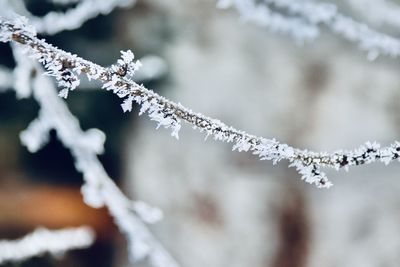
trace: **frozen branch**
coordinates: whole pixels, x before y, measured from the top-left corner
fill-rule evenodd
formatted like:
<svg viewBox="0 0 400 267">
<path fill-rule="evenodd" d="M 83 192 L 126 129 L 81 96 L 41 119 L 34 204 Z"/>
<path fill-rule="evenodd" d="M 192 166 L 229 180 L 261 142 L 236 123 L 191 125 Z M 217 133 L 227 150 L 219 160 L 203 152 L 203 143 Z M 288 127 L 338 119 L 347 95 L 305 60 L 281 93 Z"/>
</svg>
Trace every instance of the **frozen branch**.
<svg viewBox="0 0 400 267">
<path fill-rule="evenodd" d="M 358 44 L 359 48 L 368 52 L 368 59 L 372 60 L 381 55 L 396 57 L 400 56 L 400 40 L 369 28 L 368 26 L 340 13 L 337 9 L 336 5 L 328 3 L 316 3 L 306 0 L 302 1 L 284 0 L 265 0 L 261 1 L 251 0 L 220 0 L 218 6 L 226 8 L 233 5 L 245 18 L 250 17 L 262 17 L 257 20 L 265 20 L 272 21 L 268 12 L 260 12 L 259 10 L 272 8 L 277 10 L 276 13 L 280 10 L 290 15 L 282 15 L 282 21 L 278 21 L 281 26 L 273 26 L 272 22 L 264 24 L 273 30 L 285 32 L 293 36 L 298 40 L 300 38 L 305 40 L 310 39 L 301 23 L 297 23 L 299 31 L 298 35 L 293 34 L 292 28 L 285 27 L 286 24 L 292 24 L 295 19 L 307 24 L 311 27 L 316 27 L 314 33 L 318 36 L 318 29 L 320 25 L 324 25 L 333 32 L 352 42 Z"/>
<path fill-rule="evenodd" d="M 140 114 L 147 113 L 151 119 L 157 122 L 159 126 L 172 129 L 172 135 L 178 138 L 178 132 L 181 126 L 181 121 L 188 123 L 208 135 L 213 136 L 215 140 L 225 141 L 233 144 L 233 150 L 249 151 L 257 155 L 263 160 L 271 160 L 274 164 L 282 160 L 287 160 L 290 167 L 295 167 L 305 181 L 320 187 L 329 188 L 332 184 L 321 170 L 321 166 L 338 169 L 380 161 L 386 164 L 394 160 L 398 160 L 400 153 L 400 142 L 395 142 L 385 148 L 376 143 L 367 143 L 359 148 L 352 151 L 337 151 L 333 153 L 321 153 L 298 149 L 271 139 L 255 136 L 229 126 L 219 121 L 195 112 L 177 103 L 171 101 L 136 83 L 129 76 L 138 68 L 138 62 L 133 61 L 133 53 L 124 51 L 121 59 L 110 68 L 105 68 L 54 47 L 42 40 L 37 39 L 33 32 L 25 29 L 21 21 L 14 22 L 0 21 L 0 39 L 6 42 L 11 40 L 19 43 L 29 48 L 30 55 L 44 65 L 47 71 L 47 75 L 54 76 L 62 88 L 61 95 L 66 96 L 69 91 L 74 89 L 79 81 L 79 74 L 85 74 L 89 80 L 95 79 L 103 82 L 103 88 L 110 90 L 124 100 L 122 106 L 125 112 L 131 110 L 133 101 L 141 105 Z"/>
<path fill-rule="evenodd" d="M 136 0 L 81 0 L 77 1 L 67 0 L 62 0 L 58 1 L 53 1 L 59 4 L 64 4 L 77 3 L 76 6 L 71 8 L 64 12 L 58 12 L 52 11 L 41 17 L 34 16 L 29 12 L 23 4 L 18 4 L 15 9 L 21 14 L 29 18 L 30 23 L 39 33 L 51 35 L 66 30 L 72 30 L 81 27 L 83 23 L 90 19 L 94 18 L 101 14 L 105 15 L 109 13 L 117 7 L 128 7 L 133 6 L 136 2 Z"/>
<path fill-rule="evenodd" d="M 283 33 L 287 33 L 297 41 L 301 43 L 307 40 L 314 40 L 319 34 L 319 30 L 317 26 L 312 24 L 301 18 L 287 16 L 271 10 L 267 5 L 257 4 L 253 1 L 244 0 L 242 1 L 235 1 L 235 6 L 240 14 L 242 20 L 246 22 L 253 22 L 261 26 L 266 27 L 275 32 Z M 227 8 L 232 4 L 230 0 L 223 0 L 218 2 L 218 8 Z"/>
<path fill-rule="evenodd" d="M 372 1 L 366 0 L 351 0 L 347 2 L 353 9 L 360 12 L 364 16 L 370 19 L 374 22 L 380 25 L 386 25 L 396 27 L 400 27 L 400 6 L 390 1 L 384 0 L 376 0 Z"/>
<path fill-rule="evenodd" d="M 16 92 L 17 99 L 25 98 L 29 97 L 31 93 L 30 82 L 32 74 L 33 68 L 33 63 L 29 61 L 27 62 L 25 53 L 24 53 L 23 49 L 17 49 L 13 43 L 13 50 L 14 60 L 16 61 L 16 65 L 13 71 L 13 87 Z"/>
<path fill-rule="evenodd" d="M 54 255 L 59 255 L 69 250 L 86 248 L 92 245 L 95 239 L 95 235 L 92 229 L 88 227 L 80 227 L 76 228 L 68 228 L 60 230 L 49 230 L 42 228 L 40 228 L 20 239 L 16 240 L 0 240 L 0 263 L 21 261 L 35 256 L 39 256 L 45 253 L 50 253 Z"/>
</svg>

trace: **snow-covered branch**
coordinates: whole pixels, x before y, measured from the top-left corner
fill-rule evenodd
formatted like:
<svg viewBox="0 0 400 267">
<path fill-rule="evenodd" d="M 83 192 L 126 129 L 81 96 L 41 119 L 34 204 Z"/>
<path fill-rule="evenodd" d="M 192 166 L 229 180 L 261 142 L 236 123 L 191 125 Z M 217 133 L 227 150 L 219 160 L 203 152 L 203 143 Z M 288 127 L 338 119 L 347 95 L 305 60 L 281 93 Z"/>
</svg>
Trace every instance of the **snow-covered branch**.
<svg viewBox="0 0 400 267">
<path fill-rule="evenodd" d="M 295 17 L 288 17 L 288 16 L 272 10 L 266 5 L 254 3 L 256 2 L 244 0 L 245 1 L 234 1 L 236 8 L 240 14 L 242 20 L 255 23 L 261 26 L 266 27 L 275 32 L 286 33 L 293 37 L 297 41 L 301 43 L 302 42 L 315 39 L 319 34 L 319 30 L 317 26 L 310 23 L 301 18 Z M 218 8 L 226 8 L 233 4 L 232 1 L 223 0 L 218 2 Z"/>
<path fill-rule="evenodd" d="M 122 7 L 124 8 L 133 6 L 136 2 L 136 0 L 91 0 L 69 1 L 63 0 L 65 1 L 55 1 L 56 3 L 61 4 L 77 3 L 76 6 L 69 9 L 65 12 L 60 12 L 52 11 L 41 17 L 34 16 L 26 9 L 25 5 L 20 3 L 14 4 L 14 10 L 30 19 L 30 23 L 39 33 L 52 35 L 65 30 L 72 30 L 81 27 L 84 22 L 101 14 L 105 15 L 109 13 L 117 7 Z"/>
<path fill-rule="evenodd" d="M 346 2 L 356 11 L 357 11 L 367 18 L 379 25 L 386 25 L 396 27 L 400 27 L 400 6 L 392 1 L 382 0 L 376 0 L 372 1 L 366 0 L 351 0 Z"/>
<path fill-rule="evenodd" d="M 336 5 L 329 3 L 317 3 L 306 0 L 302 1 L 284 0 L 265 0 L 261 1 L 251 0 L 219 0 L 218 7 L 225 8 L 234 6 L 245 20 L 255 21 L 262 25 L 267 27 L 274 31 L 287 33 L 292 36 L 297 40 L 304 41 L 315 38 L 319 35 L 320 26 L 324 25 L 333 32 L 352 42 L 358 44 L 359 48 L 368 52 L 368 59 L 372 60 L 381 55 L 396 57 L 400 56 L 400 40 L 372 29 L 365 24 L 358 22 L 347 16 L 340 13 Z M 281 15 L 279 21 L 272 16 L 270 10 Z M 308 25 L 312 31 L 307 31 L 304 25 Z M 287 27 L 287 25 L 293 25 L 293 27 Z M 292 31 L 297 28 L 297 32 Z"/>
<path fill-rule="evenodd" d="M 110 68 L 105 68 L 59 49 L 37 38 L 34 32 L 25 29 L 24 23 L 18 22 L 0 21 L 0 32 L 2 41 L 15 41 L 29 48 L 30 55 L 44 65 L 47 71 L 47 75 L 54 76 L 62 88 L 61 95 L 66 96 L 69 91 L 75 89 L 79 81 L 79 76 L 82 72 L 90 80 L 94 79 L 103 82 L 103 88 L 112 91 L 124 100 L 122 106 L 125 112 L 131 110 L 133 101 L 141 105 L 140 114 L 147 113 L 151 119 L 157 122 L 159 126 L 172 129 L 172 135 L 178 138 L 178 132 L 181 126 L 181 121 L 187 122 L 207 135 L 213 136 L 215 140 L 225 141 L 233 144 L 233 150 L 250 151 L 258 156 L 263 160 L 270 160 L 276 163 L 282 160 L 289 160 L 289 166 L 296 168 L 301 175 L 302 179 L 319 187 L 330 187 L 332 184 L 321 170 L 321 167 L 328 167 L 338 169 L 380 161 L 386 164 L 394 160 L 398 160 L 400 153 L 400 142 L 395 142 L 385 148 L 376 143 L 367 143 L 359 148 L 352 151 L 337 151 L 333 153 L 321 153 L 298 149 L 271 139 L 255 136 L 226 125 L 222 122 L 192 111 L 178 103 L 173 102 L 136 83 L 129 76 L 138 68 L 138 62 L 134 61 L 132 52 L 123 52 L 122 57 L 117 63 Z"/>
<path fill-rule="evenodd" d="M 95 235 L 92 229 L 88 227 L 80 227 L 76 228 L 69 228 L 58 230 L 50 230 L 42 228 L 37 229 L 33 232 L 17 240 L 0 240 L 0 264 L 11 261 L 13 262 L 20 261 L 36 256 L 39 256 L 45 253 L 50 253 L 54 255 L 59 255 L 69 250 L 86 248 L 92 245 L 95 239 Z"/>
</svg>

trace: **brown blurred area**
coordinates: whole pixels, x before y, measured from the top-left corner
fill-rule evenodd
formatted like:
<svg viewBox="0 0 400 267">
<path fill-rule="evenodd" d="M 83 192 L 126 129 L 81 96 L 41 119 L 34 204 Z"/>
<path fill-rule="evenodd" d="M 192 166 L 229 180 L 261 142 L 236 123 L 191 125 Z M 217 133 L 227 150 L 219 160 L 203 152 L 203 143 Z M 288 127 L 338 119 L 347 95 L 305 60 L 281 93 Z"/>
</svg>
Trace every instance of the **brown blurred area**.
<svg viewBox="0 0 400 267">
<path fill-rule="evenodd" d="M 106 209 L 94 209 L 84 204 L 78 187 L 67 186 L 63 186 L 16 184 L 11 184 L 1 186 L 0 191 L 0 239 L 17 239 L 29 233 L 39 227 L 44 227 L 48 229 L 61 229 L 69 227 L 89 226 L 95 230 L 96 237 L 95 242 L 92 246 L 84 250 L 77 250 L 66 253 L 63 257 L 54 258 L 48 255 L 43 255 L 26 260 L 18 264 L 22 266 L 103 266 L 110 265 L 113 248 L 118 240 L 116 238 L 118 232 L 115 227 Z M 4 266 L 13 265 L 6 262 Z"/>
<path fill-rule="evenodd" d="M 111 241 L 116 232 L 112 219 L 105 208 L 97 209 L 92 208 L 84 204 L 79 187 L 63 186 L 55 186 L 47 185 L 43 186 L 23 184 L 14 185 L 6 185 L 0 187 L 0 238 L 14 238 L 27 233 L 39 226 L 51 229 L 56 229 L 86 225 L 91 227 L 95 230 L 98 241 Z"/>
</svg>

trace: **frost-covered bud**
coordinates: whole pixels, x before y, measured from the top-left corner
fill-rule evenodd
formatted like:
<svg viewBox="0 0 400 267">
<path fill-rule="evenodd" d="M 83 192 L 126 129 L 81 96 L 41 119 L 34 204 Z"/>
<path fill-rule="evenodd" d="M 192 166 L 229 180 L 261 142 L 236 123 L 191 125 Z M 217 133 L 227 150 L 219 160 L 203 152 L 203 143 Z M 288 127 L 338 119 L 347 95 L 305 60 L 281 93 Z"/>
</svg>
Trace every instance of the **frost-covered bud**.
<svg viewBox="0 0 400 267">
<path fill-rule="evenodd" d="M 138 60 L 135 61 L 133 52 L 130 50 L 126 50 L 128 51 L 120 51 L 121 53 L 121 59 L 118 59 L 117 64 L 111 66 L 111 69 L 113 73 L 118 75 L 122 77 L 127 76 L 133 76 L 138 69 L 142 66 L 141 62 Z"/>
</svg>

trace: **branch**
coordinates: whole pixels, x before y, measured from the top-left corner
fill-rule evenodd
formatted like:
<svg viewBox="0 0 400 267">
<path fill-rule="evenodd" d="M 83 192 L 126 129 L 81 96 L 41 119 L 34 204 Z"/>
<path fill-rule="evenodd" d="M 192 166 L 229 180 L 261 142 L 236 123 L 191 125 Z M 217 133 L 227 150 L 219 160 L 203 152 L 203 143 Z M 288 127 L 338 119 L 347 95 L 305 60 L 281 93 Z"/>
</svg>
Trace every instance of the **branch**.
<svg viewBox="0 0 400 267">
<path fill-rule="evenodd" d="M 383 0 L 376 0 L 372 1 L 366 0 L 352 0 L 347 2 L 352 8 L 368 18 L 377 24 L 391 26 L 396 28 L 400 27 L 400 6 L 396 4 L 391 1 Z"/>
<path fill-rule="evenodd" d="M 281 16 L 286 20 L 281 21 L 283 25 L 289 23 L 295 19 L 308 23 L 312 27 L 316 27 L 316 37 L 318 34 L 318 29 L 319 25 L 324 25 L 333 32 L 341 36 L 345 39 L 351 42 L 357 43 L 360 49 L 368 52 L 368 59 L 372 60 L 381 55 L 396 57 L 400 56 L 400 40 L 369 28 L 368 26 L 362 23 L 355 21 L 351 18 L 338 12 L 336 5 L 329 3 L 316 3 L 306 0 L 302 1 L 284 0 L 264 0 L 260 1 L 252 0 L 220 0 L 218 6 L 224 8 L 234 6 L 243 17 L 259 16 L 264 16 L 265 21 L 270 19 L 268 14 L 260 15 L 259 9 L 274 8 L 278 10 L 282 10 L 290 15 Z M 291 28 L 284 31 L 293 36 L 297 39 L 304 40 L 310 39 L 306 31 L 301 31 L 302 27 L 299 23 L 300 32 L 294 35 Z M 281 28 L 270 23 L 265 25 L 273 30 Z M 257 19 L 262 21 L 262 18 Z"/>
<path fill-rule="evenodd" d="M 298 42 L 301 43 L 305 41 L 314 40 L 319 34 L 319 30 L 317 26 L 308 22 L 302 18 L 294 17 L 290 17 L 271 10 L 267 5 L 256 4 L 252 1 L 245 0 L 243 1 L 235 1 L 235 6 L 240 14 L 242 20 L 246 22 L 252 22 L 261 26 L 269 28 L 272 31 L 282 33 L 286 33 L 292 37 Z M 217 5 L 218 8 L 227 8 L 232 4 L 230 0 L 220 0 Z"/>
<path fill-rule="evenodd" d="M 249 151 L 259 156 L 263 160 L 271 160 L 274 164 L 282 160 L 287 160 L 290 167 L 295 167 L 305 181 L 320 187 L 329 188 L 332 184 L 320 169 L 322 167 L 328 167 L 338 169 L 380 161 L 386 164 L 399 158 L 400 152 L 400 143 L 396 142 L 386 147 L 381 148 L 379 144 L 369 142 L 359 148 L 352 151 L 337 151 L 333 153 L 319 153 L 306 150 L 301 150 L 279 142 L 274 139 L 269 139 L 253 135 L 226 125 L 222 122 L 192 111 L 178 103 L 173 102 L 134 82 L 129 76 L 138 67 L 138 63 L 133 61 L 133 53 L 124 51 L 121 59 L 110 68 L 105 68 L 59 49 L 37 38 L 33 32 L 25 30 L 24 24 L 20 21 L 12 22 L 0 20 L 0 40 L 7 42 L 11 40 L 22 44 L 30 51 L 31 55 L 45 66 L 48 75 L 53 76 L 59 81 L 59 85 L 65 88 L 60 91 L 63 96 L 76 87 L 79 82 L 78 76 L 82 73 L 86 74 L 89 80 L 93 79 L 101 81 L 104 89 L 111 90 L 121 98 L 125 99 L 122 105 L 124 111 L 131 111 L 133 101 L 141 105 L 140 114 L 146 113 L 161 126 L 172 129 L 172 135 L 178 138 L 178 132 L 181 126 L 181 121 L 188 123 L 202 132 L 205 132 L 207 136 L 212 135 L 217 140 L 233 143 L 233 150 Z"/>
<path fill-rule="evenodd" d="M 136 0 L 106 0 L 108 1 L 100 0 L 62 0 L 58 1 L 52 1 L 58 4 L 63 4 L 63 5 L 77 2 L 76 6 L 64 12 L 58 12 L 52 11 L 41 17 L 34 16 L 27 10 L 24 4 L 18 4 L 17 8 L 18 12 L 28 17 L 32 26 L 40 33 L 52 35 L 65 30 L 73 30 L 82 26 L 86 21 L 96 17 L 100 14 L 106 15 L 112 11 L 117 7 L 132 7 L 136 2 Z"/>
<path fill-rule="evenodd" d="M 93 244 L 95 237 L 93 230 L 88 227 L 80 227 L 76 228 L 68 228 L 60 230 L 49 230 L 42 228 L 40 228 L 18 240 L 0 240 L 0 264 L 7 262 L 13 262 L 20 261 L 46 253 L 56 254 L 55 255 L 63 253 L 69 250 L 87 248 Z"/>
</svg>

